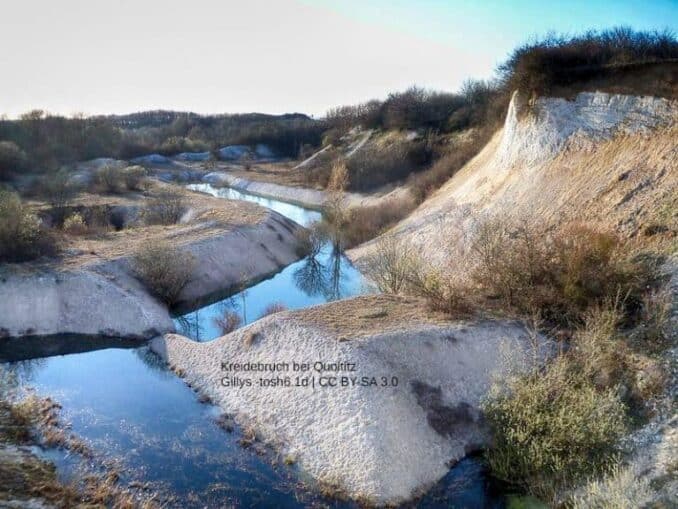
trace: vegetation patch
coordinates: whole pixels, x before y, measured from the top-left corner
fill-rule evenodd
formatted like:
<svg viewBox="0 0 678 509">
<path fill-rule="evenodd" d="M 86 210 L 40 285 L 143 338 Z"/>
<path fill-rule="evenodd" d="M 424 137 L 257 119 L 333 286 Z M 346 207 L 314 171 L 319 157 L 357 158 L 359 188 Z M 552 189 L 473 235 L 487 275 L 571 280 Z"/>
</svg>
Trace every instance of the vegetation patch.
<svg viewBox="0 0 678 509">
<path fill-rule="evenodd" d="M 186 211 L 186 201 L 185 197 L 181 192 L 171 189 L 164 189 L 149 199 L 148 205 L 143 210 L 142 215 L 145 223 L 149 225 L 170 225 L 178 223 Z"/>
<path fill-rule="evenodd" d="M 193 275 L 196 264 L 194 257 L 186 251 L 163 240 L 153 240 L 142 246 L 135 254 L 132 261 L 134 269 L 137 275 L 154 295 L 170 306 L 177 303 L 181 291 L 190 281 Z"/>
<path fill-rule="evenodd" d="M 220 330 L 223 336 L 239 328 L 242 324 L 242 319 L 239 314 L 234 311 L 230 310 L 225 310 L 222 316 L 216 317 L 214 319 L 214 323 Z"/>
<path fill-rule="evenodd" d="M 632 72 L 639 70 L 639 78 L 635 84 L 636 92 L 652 95 L 663 95 L 667 92 L 657 82 L 653 91 L 647 89 L 655 80 L 642 79 L 648 64 L 669 63 L 675 65 L 678 58 L 678 41 L 672 32 L 666 31 L 635 31 L 627 26 L 600 31 L 589 31 L 580 35 L 568 36 L 551 35 L 528 43 L 515 49 L 507 61 L 499 67 L 500 75 L 506 89 L 547 95 L 558 88 L 572 87 L 579 83 L 594 79 L 608 78 L 608 84 L 612 84 L 622 71 Z M 675 96 L 676 90 L 667 91 Z"/>
<path fill-rule="evenodd" d="M 32 212 L 29 207 L 22 202 L 19 196 L 15 193 L 0 189 L 0 240 L 0 262 L 25 262 L 44 256 L 54 256 L 59 249 L 54 235 L 43 227 L 37 215 Z"/>
</svg>

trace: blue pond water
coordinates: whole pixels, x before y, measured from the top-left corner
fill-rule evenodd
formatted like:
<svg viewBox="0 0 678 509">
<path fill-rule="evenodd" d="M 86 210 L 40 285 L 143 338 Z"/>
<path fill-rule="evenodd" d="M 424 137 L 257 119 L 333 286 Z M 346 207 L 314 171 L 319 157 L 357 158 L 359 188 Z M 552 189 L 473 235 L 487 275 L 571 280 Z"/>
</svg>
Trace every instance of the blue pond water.
<svg viewBox="0 0 678 509">
<path fill-rule="evenodd" d="M 206 183 L 200 183 L 198 184 L 190 184 L 186 188 L 196 191 L 207 193 L 217 197 L 252 202 L 273 210 L 303 226 L 307 226 L 321 219 L 321 213 L 317 211 L 308 209 L 300 206 L 273 199 L 258 196 L 242 192 L 228 187 L 218 188 Z"/>
<path fill-rule="evenodd" d="M 218 426 L 219 409 L 199 401 L 195 393 L 178 378 L 146 347 L 128 349 L 114 348 L 6 364 L 2 367 L 15 371 L 20 385 L 34 388 L 39 395 L 52 397 L 62 404 L 61 421 L 69 423 L 73 432 L 87 442 L 95 453 L 95 464 L 104 461 L 118 466 L 123 482 L 139 481 L 160 494 L 164 507 L 180 508 L 263 507 L 294 508 L 310 507 L 357 508 L 355 503 L 322 498 L 314 489 L 312 481 L 295 467 L 282 465 L 271 452 L 244 449 L 239 443 L 239 430 L 229 433 Z M 288 267 L 274 277 L 250 288 L 244 299 L 248 321 L 255 320 L 268 301 L 283 302 L 287 307 L 296 308 L 362 292 L 362 278 L 346 259 L 326 249 L 314 260 L 303 260 Z M 481 460 L 468 457 L 459 463 L 422 498 L 407 507 L 504 508 L 506 499 L 490 485 Z M 224 306 L 233 306 L 243 312 L 241 294 L 185 315 L 185 320 L 202 340 L 216 336 L 210 316 Z M 61 477 L 67 480 L 77 478 L 82 467 L 71 454 L 52 450 L 44 454 L 56 463 Z"/>
<path fill-rule="evenodd" d="M 228 311 L 239 314 L 243 324 L 257 320 L 268 306 L 278 303 L 283 305 L 288 309 L 299 309 L 360 294 L 369 291 L 361 274 L 344 255 L 335 251 L 328 242 L 315 257 L 308 257 L 288 266 L 274 276 L 230 297 L 174 318 L 178 332 L 199 341 L 211 340 L 223 334 L 214 321 Z M 225 198 L 250 201 L 272 209 L 302 225 L 307 226 L 322 219 L 320 213 L 291 204 L 247 194 L 228 188 L 215 188 L 208 184 L 193 184 L 188 188 Z"/>
</svg>

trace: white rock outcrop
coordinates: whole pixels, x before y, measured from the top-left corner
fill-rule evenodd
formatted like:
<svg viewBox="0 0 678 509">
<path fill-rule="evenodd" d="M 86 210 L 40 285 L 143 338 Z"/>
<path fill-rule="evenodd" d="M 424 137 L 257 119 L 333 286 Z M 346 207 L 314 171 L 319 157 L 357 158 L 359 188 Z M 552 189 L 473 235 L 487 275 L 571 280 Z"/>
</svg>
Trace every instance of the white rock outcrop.
<svg viewBox="0 0 678 509">
<path fill-rule="evenodd" d="M 539 98 L 531 105 L 527 105 L 515 91 L 509 106 L 502 137 L 495 161 L 498 166 L 520 163 L 529 165 L 542 162 L 555 156 L 569 145 L 581 146 L 593 142 L 609 139 L 619 133 L 631 134 L 636 132 L 674 123 L 678 120 L 678 109 L 675 101 L 647 96 L 618 95 L 599 92 L 578 94 L 574 100 L 545 97 Z"/>
<path fill-rule="evenodd" d="M 174 333 L 153 340 L 152 348 L 171 365 L 183 372 L 187 383 L 207 395 L 227 413 L 298 462 L 302 470 L 321 483 L 353 498 L 373 504 L 397 504 L 419 494 L 444 476 L 450 465 L 481 445 L 485 439 L 479 404 L 487 392 L 494 374 L 506 375 L 507 371 L 525 369 L 528 346 L 524 328 L 517 323 L 488 321 L 442 325 L 421 325 L 402 330 L 359 337 L 341 336 L 303 321 L 304 311 L 278 313 L 209 343 L 196 343 Z M 239 364 L 308 363 L 311 369 L 267 372 L 223 371 L 221 362 Z M 264 387 L 257 382 L 259 378 L 290 377 L 291 386 Z M 322 387 L 318 382 L 323 377 L 348 377 L 348 386 Z M 234 384 L 233 377 L 252 380 L 252 385 L 224 387 L 224 379 Z M 296 386 L 296 376 L 315 378 L 314 386 Z M 364 376 L 378 385 L 352 385 L 350 377 L 362 382 Z M 345 370 L 335 371 L 332 367 L 342 363 Z M 329 369 L 320 373 L 317 362 Z"/>
<path fill-rule="evenodd" d="M 3 337 L 42 336 L 66 334 L 119 337 L 149 338 L 174 329 L 168 310 L 149 295 L 140 283 L 124 268 L 126 263 L 118 262 L 74 270 L 36 269 L 29 273 L 5 271 L 0 279 L 0 344 Z"/>
<path fill-rule="evenodd" d="M 415 244 L 431 263 L 447 263 L 453 260 L 473 260 L 468 251 L 478 224 L 490 217 L 520 221 L 527 219 L 545 227 L 555 227 L 568 222 L 588 222 L 632 234 L 654 217 L 660 203 L 668 203 L 678 189 L 678 160 L 675 156 L 678 119 L 678 102 L 660 98 L 596 93 L 580 93 L 574 100 L 543 97 L 529 104 L 517 94 L 512 97 L 504 125 L 480 152 L 409 216 L 388 232 Z M 357 263 L 373 249 L 373 241 L 348 252 Z"/>
</svg>

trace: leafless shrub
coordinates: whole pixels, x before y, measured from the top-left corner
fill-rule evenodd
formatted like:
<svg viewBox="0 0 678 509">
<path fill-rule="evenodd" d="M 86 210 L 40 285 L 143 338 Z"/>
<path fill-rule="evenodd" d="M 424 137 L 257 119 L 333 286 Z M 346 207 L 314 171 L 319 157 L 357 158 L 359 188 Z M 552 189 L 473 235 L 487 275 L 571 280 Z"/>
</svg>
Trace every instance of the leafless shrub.
<svg viewBox="0 0 678 509">
<path fill-rule="evenodd" d="M 651 264 L 629 256 L 625 244 L 612 234 L 584 225 L 567 225 L 554 233 L 543 231 L 527 221 L 511 223 L 491 218 L 478 226 L 472 249 L 476 262 L 471 278 L 490 296 L 501 298 L 506 306 L 524 314 L 539 311 L 545 319 L 566 325 L 581 322 L 587 309 L 620 298 L 626 319 L 637 317 L 644 292 L 655 283 L 656 275 Z"/>
<path fill-rule="evenodd" d="M 65 219 L 62 227 L 63 231 L 71 235 L 83 235 L 88 232 L 88 227 L 83 217 L 80 213 L 75 212 L 69 216 Z"/>
<path fill-rule="evenodd" d="M 242 319 L 239 314 L 234 311 L 230 310 L 225 310 L 222 316 L 214 318 L 214 322 L 220 329 L 222 334 L 224 335 L 234 331 L 242 325 Z"/>
<path fill-rule="evenodd" d="M 459 316 L 470 313 L 472 309 L 472 290 L 461 280 L 456 271 L 443 268 L 432 267 L 419 256 L 414 255 L 412 260 L 411 266 L 407 279 L 408 292 L 425 298 L 430 309 L 451 315 Z"/>
<path fill-rule="evenodd" d="M 641 327 L 643 347 L 648 349 L 653 352 L 661 351 L 667 347 L 675 341 L 676 331 L 671 328 L 671 316 L 673 304 L 673 294 L 667 289 L 655 290 L 643 296 L 641 318 Z"/>
<path fill-rule="evenodd" d="M 95 182 L 98 188 L 102 192 L 118 194 L 122 192 L 125 188 L 125 184 L 126 178 L 122 169 L 114 165 L 105 165 L 98 170 L 96 174 Z"/>
<path fill-rule="evenodd" d="M 287 307 L 283 304 L 279 302 L 275 302 L 268 305 L 264 310 L 260 316 L 260 318 L 287 310 Z"/>
<path fill-rule="evenodd" d="M 53 221 L 56 226 L 61 226 L 66 215 L 70 203 L 77 191 L 74 185 L 71 183 L 69 174 L 66 169 L 62 169 L 56 172 L 46 175 L 43 180 L 42 185 L 42 191 L 47 201 L 52 207 L 51 213 Z"/>
<path fill-rule="evenodd" d="M 575 83 L 616 74 L 610 74 L 624 68 L 665 61 L 670 62 L 678 58 L 678 41 L 671 31 L 635 31 L 628 27 L 617 27 L 599 32 L 589 31 L 580 35 L 568 36 L 550 35 L 542 39 L 532 41 L 515 49 L 506 62 L 499 67 L 499 71 L 506 88 L 510 90 L 518 89 L 530 93 L 547 94 L 559 86 L 571 87 Z"/>
<path fill-rule="evenodd" d="M 381 292 L 399 294 L 405 292 L 411 273 L 413 265 L 413 251 L 410 244 L 394 236 L 386 236 L 377 241 L 374 251 L 367 256 L 365 260 L 363 270 L 365 274 L 377 287 Z"/>
<path fill-rule="evenodd" d="M 185 197 L 181 192 L 168 189 L 159 192 L 152 198 L 150 199 L 148 204 L 142 213 L 145 223 L 150 225 L 155 224 L 169 225 L 178 223 L 186 210 Z"/>
<path fill-rule="evenodd" d="M 145 178 L 147 174 L 146 169 L 141 166 L 136 165 L 128 167 L 123 170 L 123 176 L 125 185 L 128 190 L 143 190 Z"/>
<path fill-rule="evenodd" d="M 170 306 L 176 303 L 181 291 L 190 281 L 196 265 L 194 257 L 186 251 L 176 247 L 164 240 L 154 240 L 143 245 L 135 254 L 133 258 L 133 266 L 136 273 L 153 294 Z"/>
</svg>

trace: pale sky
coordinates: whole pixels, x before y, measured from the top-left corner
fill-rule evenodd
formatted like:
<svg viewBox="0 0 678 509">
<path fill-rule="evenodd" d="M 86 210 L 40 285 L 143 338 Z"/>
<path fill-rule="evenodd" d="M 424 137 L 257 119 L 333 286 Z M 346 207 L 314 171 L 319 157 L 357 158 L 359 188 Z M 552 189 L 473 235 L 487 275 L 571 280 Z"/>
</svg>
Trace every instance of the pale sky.
<svg viewBox="0 0 678 509">
<path fill-rule="evenodd" d="M 547 0 L 483 1 L 441 0 L 83 0 L 0 0 L 0 112 L 12 117 L 36 107 L 63 114 L 125 113 L 151 109 L 168 109 L 211 113 L 260 111 L 272 113 L 299 112 L 320 115 L 330 107 L 378 98 L 414 84 L 454 92 L 466 77 L 488 78 L 513 47 L 535 35 L 542 35 L 551 30 L 574 32 L 623 24 L 639 29 L 678 29 L 678 0 L 574 0 L 553 3 Z"/>
</svg>

